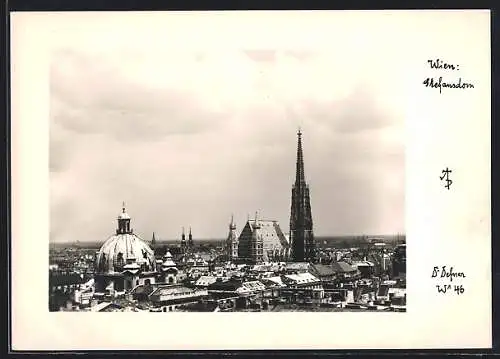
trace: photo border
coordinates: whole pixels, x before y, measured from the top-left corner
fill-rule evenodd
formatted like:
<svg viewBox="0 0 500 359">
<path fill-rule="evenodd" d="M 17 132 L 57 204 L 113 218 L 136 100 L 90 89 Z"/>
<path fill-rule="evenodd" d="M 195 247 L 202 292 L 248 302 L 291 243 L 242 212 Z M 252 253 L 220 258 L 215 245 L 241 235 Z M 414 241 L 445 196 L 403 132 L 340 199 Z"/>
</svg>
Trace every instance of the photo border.
<svg viewBox="0 0 500 359">
<path fill-rule="evenodd" d="M 145 354 L 186 355 L 201 354 L 211 356 L 244 356 L 267 355 L 271 352 L 275 355 L 296 356 L 309 355 L 332 356 L 350 354 L 378 355 L 399 353 L 435 355 L 450 354 L 454 355 L 465 354 L 487 354 L 498 353 L 499 345 L 499 333 L 500 319 L 498 307 L 495 298 L 500 295 L 499 281 L 500 275 L 500 247 L 496 238 L 498 231 L 495 204 L 498 193 L 496 187 L 492 185 L 492 245 L 492 289 L 493 299 L 492 303 L 493 311 L 493 349 L 437 350 L 409 350 L 399 349 L 394 351 L 380 350 L 332 350 L 290 351 L 286 350 L 272 351 L 220 351 L 129 351 L 125 350 L 115 351 L 105 351 L 95 350 L 82 352 L 97 356 L 104 354 L 117 353 L 131 355 Z M 6 50 L 5 56 L 1 60 L 6 61 L 5 68 L 8 74 L 2 79 L 5 83 L 4 89 L 8 89 L 5 96 L 6 122 L 2 128 L 5 132 L 4 137 L 6 141 L 6 155 L 0 163 L 7 175 L 2 184 L 3 193 L 7 194 L 6 199 L 2 206 L 4 224 L 2 228 L 6 235 L 6 251 L 9 271 L 2 271 L 8 291 L 8 339 L 8 354 L 25 354 L 62 353 L 47 351 L 11 351 L 11 314 L 10 310 L 11 290 L 10 272 L 11 264 L 11 228 L 10 195 L 11 191 L 10 178 L 11 171 L 10 164 L 10 75 L 10 51 Z M 27 0 L 29 1 L 10 1 L 8 12 L 15 10 L 26 11 L 52 11 L 101 10 L 193 10 L 193 8 L 178 6 L 159 8 L 159 1 L 141 1 L 129 2 L 125 5 L 119 6 L 114 6 L 109 2 L 92 0 L 61 3 L 57 2 Z M 492 37 L 492 97 L 492 125 L 491 129 L 492 159 L 492 184 L 499 183 L 495 166 L 498 156 L 498 147 L 495 140 L 498 129 L 494 120 L 498 115 L 497 106 L 499 71 L 498 50 L 500 46 L 498 39 L 498 17 L 493 11 L 491 15 Z M 5 49 L 9 49 L 9 12 L 5 18 L 7 23 L 6 44 Z M 83 351 L 64 351 L 65 354 L 77 354 Z M 474 8 L 473 4 L 479 4 L 472 1 L 468 9 Z M 307 8 L 316 8 L 309 2 Z M 209 10 L 223 10 L 216 7 Z M 260 7 L 264 11 L 270 8 Z M 198 8 L 195 10 L 207 10 Z M 440 7 L 431 6 L 435 9 Z M 294 9 L 304 9 L 299 7 Z"/>
</svg>

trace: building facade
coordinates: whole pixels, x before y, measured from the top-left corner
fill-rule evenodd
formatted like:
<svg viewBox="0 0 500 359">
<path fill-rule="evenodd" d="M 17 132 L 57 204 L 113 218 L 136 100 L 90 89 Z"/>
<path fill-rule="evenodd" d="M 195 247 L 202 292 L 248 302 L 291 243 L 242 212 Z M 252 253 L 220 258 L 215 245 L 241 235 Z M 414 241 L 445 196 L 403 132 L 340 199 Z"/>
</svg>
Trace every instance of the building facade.
<svg viewBox="0 0 500 359">
<path fill-rule="evenodd" d="M 181 242 L 181 252 L 182 254 L 186 254 L 188 251 L 187 243 L 185 234 L 184 229 L 184 227 L 182 227 Z"/>
<path fill-rule="evenodd" d="M 295 182 L 292 188 L 291 211 L 290 220 L 290 238 L 292 249 L 292 257 L 293 261 L 301 262 L 303 261 L 312 262 L 316 262 L 316 251 L 313 230 L 313 223 L 311 209 L 309 187 L 305 180 L 304 163 L 302 145 L 302 134 L 300 130 L 297 132 L 298 138 L 297 152 L 296 169 L 296 177 Z"/>
<path fill-rule="evenodd" d="M 188 239 L 186 241 L 186 237 L 184 227 L 182 227 L 181 244 L 181 253 L 183 254 L 187 254 L 192 253 L 194 249 L 194 245 L 191 227 L 189 229 Z"/>
<path fill-rule="evenodd" d="M 277 221 L 269 220 L 258 220 L 257 215 L 253 221 L 249 219 L 242 230 L 238 239 L 238 258 L 246 261 L 250 263 L 258 263 L 272 261 L 284 261 L 288 259 L 290 250 L 289 244 Z"/>
<path fill-rule="evenodd" d="M 402 277 L 406 275 L 406 244 L 398 244 L 394 250 L 392 264 L 393 277 Z"/>
</svg>

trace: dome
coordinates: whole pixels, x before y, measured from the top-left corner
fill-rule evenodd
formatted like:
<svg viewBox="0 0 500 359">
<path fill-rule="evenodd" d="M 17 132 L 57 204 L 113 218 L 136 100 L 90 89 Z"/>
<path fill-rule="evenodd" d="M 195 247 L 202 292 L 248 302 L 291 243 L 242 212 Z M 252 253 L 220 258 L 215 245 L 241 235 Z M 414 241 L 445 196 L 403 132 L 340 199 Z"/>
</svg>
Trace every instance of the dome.
<svg viewBox="0 0 500 359">
<path fill-rule="evenodd" d="M 146 271 L 154 271 L 156 268 L 156 263 L 154 253 L 150 246 L 144 241 L 134 234 L 130 233 L 120 233 L 109 238 L 101 247 L 97 254 L 96 263 L 96 273 L 119 273 L 123 271 L 125 265 L 135 263 Z"/>
</svg>

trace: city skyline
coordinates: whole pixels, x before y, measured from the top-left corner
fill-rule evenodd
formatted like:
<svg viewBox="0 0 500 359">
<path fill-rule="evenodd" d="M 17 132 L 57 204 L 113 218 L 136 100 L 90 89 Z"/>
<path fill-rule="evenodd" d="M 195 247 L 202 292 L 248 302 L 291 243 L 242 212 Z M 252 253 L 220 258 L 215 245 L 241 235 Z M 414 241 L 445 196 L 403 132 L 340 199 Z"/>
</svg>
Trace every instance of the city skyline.
<svg viewBox="0 0 500 359">
<path fill-rule="evenodd" d="M 305 166 L 310 192 L 315 235 L 320 236 L 404 233 L 404 114 L 395 89 L 379 80 L 391 69 L 380 65 L 376 74 L 361 61 L 355 72 L 346 73 L 344 65 L 362 49 L 348 49 L 346 41 L 339 45 L 349 53 L 339 58 L 330 48 L 323 51 L 239 50 L 169 51 L 160 47 L 146 47 L 109 43 L 109 48 L 102 48 L 107 42 L 90 33 L 83 35 L 95 41 L 92 47 L 78 41 L 58 43 L 52 54 L 50 125 L 50 187 L 51 242 L 103 241 L 115 232 L 114 222 L 124 200 L 132 220 L 132 227 L 144 240 L 150 240 L 154 231 L 159 239 L 180 239 L 181 228 L 191 226 L 194 238 L 224 238 L 232 213 L 239 233 L 248 217 L 259 211 L 259 217 L 278 221 L 288 234 L 290 215 L 290 190 L 295 178 L 296 130 L 302 128 Z"/>
</svg>

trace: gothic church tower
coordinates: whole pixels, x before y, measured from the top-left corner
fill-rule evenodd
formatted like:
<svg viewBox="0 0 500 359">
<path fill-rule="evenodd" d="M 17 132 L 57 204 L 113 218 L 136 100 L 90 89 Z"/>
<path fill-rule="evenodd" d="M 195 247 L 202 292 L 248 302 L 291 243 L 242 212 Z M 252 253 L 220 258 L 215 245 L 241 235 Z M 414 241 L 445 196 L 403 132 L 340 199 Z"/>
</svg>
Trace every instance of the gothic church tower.
<svg viewBox="0 0 500 359">
<path fill-rule="evenodd" d="M 296 165 L 296 177 L 295 182 L 292 188 L 291 213 L 290 220 L 290 240 L 292 248 L 292 261 L 301 262 L 305 261 L 314 263 L 316 254 L 310 200 L 309 187 L 305 180 L 304 163 L 302 147 L 302 134 L 299 128 L 298 134 L 297 156 Z"/>
</svg>

